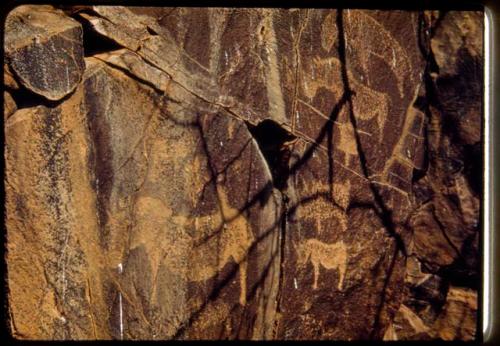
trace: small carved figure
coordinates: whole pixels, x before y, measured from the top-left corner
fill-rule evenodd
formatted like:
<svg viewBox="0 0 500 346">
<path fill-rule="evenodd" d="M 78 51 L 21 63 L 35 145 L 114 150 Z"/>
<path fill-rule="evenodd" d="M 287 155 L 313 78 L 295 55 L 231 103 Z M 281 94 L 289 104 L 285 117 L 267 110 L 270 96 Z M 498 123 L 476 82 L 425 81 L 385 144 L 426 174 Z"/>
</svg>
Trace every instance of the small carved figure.
<svg viewBox="0 0 500 346">
<path fill-rule="evenodd" d="M 327 269 L 337 269 L 339 272 L 339 277 L 338 290 L 342 290 L 343 283 L 347 266 L 347 248 L 343 241 L 340 241 L 332 244 L 324 243 L 316 239 L 308 239 L 302 243 L 296 248 L 298 256 L 298 265 L 303 266 L 310 260 L 314 269 L 314 276 L 313 289 L 317 289 L 320 265 Z"/>
</svg>

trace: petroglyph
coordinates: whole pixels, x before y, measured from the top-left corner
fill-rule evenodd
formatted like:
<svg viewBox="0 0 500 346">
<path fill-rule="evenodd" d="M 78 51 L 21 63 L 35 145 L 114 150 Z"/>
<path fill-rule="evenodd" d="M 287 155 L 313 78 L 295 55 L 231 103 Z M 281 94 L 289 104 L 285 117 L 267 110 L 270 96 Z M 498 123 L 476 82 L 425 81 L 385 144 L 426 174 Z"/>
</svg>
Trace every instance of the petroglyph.
<svg viewBox="0 0 500 346">
<path fill-rule="evenodd" d="M 6 254 L 10 334 L 17 339 L 219 340 L 226 339 L 278 340 L 287 339 L 359 340 L 470 339 L 477 338 L 477 284 L 481 273 L 479 264 L 481 202 L 483 58 L 484 11 L 357 10 L 317 8 L 236 8 L 76 6 L 29 6 L 5 28 L 13 46 L 4 65 L 10 98 L 5 129 Z M 37 19 L 42 12 L 64 24 L 63 28 Z M 55 61 L 58 78 L 51 78 L 46 60 Z M 44 88 L 37 98 L 30 97 L 36 82 Z M 62 92 L 56 103 L 47 99 Z M 21 80 L 29 75 L 33 84 Z"/>
<path fill-rule="evenodd" d="M 254 239 L 250 224 L 241 213 L 230 205 L 227 194 L 222 187 L 217 187 L 217 193 L 220 203 L 220 210 L 210 215 L 192 218 L 181 215 L 174 215 L 172 210 L 163 204 L 160 199 L 149 197 L 142 197 L 137 201 L 138 215 L 142 215 L 143 220 L 138 225 L 141 229 L 156 228 L 161 228 L 163 233 L 168 229 L 168 234 L 160 237 L 158 232 L 141 232 L 137 237 L 134 243 L 151 244 L 163 243 L 160 247 L 151 247 L 148 252 L 153 263 L 159 267 L 156 263 L 161 259 L 171 270 L 182 275 L 187 281 L 196 282 L 205 281 L 216 276 L 231 260 L 239 265 L 240 277 L 240 304 L 246 305 L 247 252 L 253 243 Z M 186 230 L 195 229 L 194 237 L 190 236 Z"/>
<path fill-rule="evenodd" d="M 349 204 L 350 199 L 350 195 L 351 185 L 350 180 L 346 180 L 345 182 L 339 183 L 334 183 L 333 186 L 333 197 L 337 204 L 345 210 L 346 210 Z"/>
<path fill-rule="evenodd" d="M 322 48 L 329 52 L 330 52 L 334 44 L 334 43 L 338 36 L 338 32 L 336 23 L 336 19 L 337 13 L 329 13 L 325 18 L 321 26 L 321 42 Z"/>
<path fill-rule="evenodd" d="M 381 176 L 383 182 L 387 182 L 388 177 L 390 173 L 390 169 L 393 163 L 396 162 L 409 166 L 414 167 L 414 162 L 406 156 L 403 150 L 405 139 L 406 141 L 407 136 L 411 136 L 411 127 L 414 122 L 416 117 L 423 117 L 423 114 L 417 109 L 413 105 L 418 96 L 418 88 L 415 92 L 413 101 L 410 105 L 407 110 L 401 135 L 400 135 L 397 143 L 393 150 L 391 157 L 387 161 L 384 166 Z"/>
<path fill-rule="evenodd" d="M 340 137 L 339 142 L 337 148 L 344 153 L 344 165 L 348 167 L 349 165 L 351 155 L 352 156 L 356 156 L 358 153 L 355 140 L 354 129 L 351 123 L 347 122 L 348 123 L 339 123 L 337 127 L 339 131 Z"/>
<path fill-rule="evenodd" d="M 360 60 L 363 71 L 368 75 L 368 64 L 374 56 L 388 63 L 397 80 L 397 85 L 401 99 L 404 95 L 404 86 L 405 80 L 410 79 L 412 82 L 412 77 L 408 71 L 412 71 L 412 65 L 406 51 L 402 48 L 400 44 L 387 29 L 371 16 L 362 11 L 356 10 L 349 10 L 344 13 L 345 17 L 345 30 L 347 49 L 357 55 L 358 59 Z"/>
<path fill-rule="evenodd" d="M 387 94 L 377 91 L 369 87 L 357 79 L 352 72 L 348 70 L 348 76 L 351 87 L 355 92 L 352 98 L 355 117 L 364 121 L 376 118 L 380 136 L 379 140 L 382 140 L 383 131 L 386 123 L 390 100 Z M 304 74 L 302 85 L 304 95 L 311 99 L 315 96 L 320 88 L 325 88 L 333 93 L 336 99 L 340 99 L 343 92 L 342 67 L 338 58 L 334 57 L 327 58 L 314 58 L 310 68 L 318 71 L 317 76 L 313 79 L 310 74 Z"/>
<path fill-rule="evenodd" d="M 332 190 L 332 196 L 331 196 L 333 203 L 325 198 L 314 198 L 311 202 L 302 204 L 298 206 L 298 212 L 301 218 L 308 218 L 312 215 L 317 215 L 323 217 L 316 217 L 316 223 L 318 231 L 321 231 L 320 221 L 325 220 L 331 220 L 332 218 L 338 222 L 339 228 L 342 232 L 348 229 L 348 221 L 345 212 L 349 203 L 349 196 L 351 185 L 349 179 L 345 182 L 334 183 L 331 190 L 328 184 L 314 182 L 310 183 L 304 181 L 304 191 L 311 196 L 324 193 L 328 193 Z M 323 212 L 328 211 L 328 213 Z"/>
<path fill-rule="evenodd" d="M 310 260 L 314 269 L 314 276 L 313 289 L 317 289 L 319 275 L 320 265 L 327 270 L 335 269 L 339 271 L 339 277 L 338 290 L 342 290 L 343 283 L 347 266 L 347 247 L 342 240 L 333 244 L 324 243 L 316 239 L 307 239 L 296 247 L 297 255 L 297 264 L 303 267 Z"/>
<path fill-rule="evenodd" d="M 302 205 L 298 208 L 298 212 L 301 218 L 308 220 L 312 219 L 316 230 L 320 234 L 325 231 L 324 223 L 330 224 L 332 229 L 328 229 L 329 232 L 333 231 L 334 232 L 338 231 L 343 232 L 347 230 L 348 222 L 345 212 L 327 200 L 322 198 L 315 198 L 309 203 Z"/>
<path fill-rule="evenodd" d="M 230 205 L 227 194 L 222 187 L 218 187 L 217 192 L 220 203 L 220 212 L 213 215 L 206 216 L 196 219 L 195 224 L 196 229 L 207 227 L 212 231 L 216 230 L 221 233 L 216 237 L 212 237 L 209 241 L 193 246 L 192 261 L 187 271 L 187 277 L 189 281 L 204 281 L 216 275 L 231 259 L 239 265 L 240 273 L 240 305 L 246 305 L 247 252 L 254 240 L 250 225 L 241 212 Z M 211 265 L 207 259 L 210 253 L 218 257 L 216 261 L 216 266 Z M 210 251 L 215 242 L 218 246 L 218 251 L 215 253 Z"/>
</svg>

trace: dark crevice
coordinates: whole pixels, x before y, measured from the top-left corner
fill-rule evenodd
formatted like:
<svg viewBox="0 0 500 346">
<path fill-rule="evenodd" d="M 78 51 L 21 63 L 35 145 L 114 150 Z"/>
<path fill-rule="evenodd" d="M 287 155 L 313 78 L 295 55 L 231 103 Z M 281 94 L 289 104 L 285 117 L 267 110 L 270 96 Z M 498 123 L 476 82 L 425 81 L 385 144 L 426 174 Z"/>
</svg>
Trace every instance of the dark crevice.
<svg viewBox="0 0 500 346">
<path fill-rule="evenodd" d="M 102 113 L 100 103 L 102 99 L 97 93 L 92 78 L 85 82 L 84 94 L 85 92 L 85 106 L 87 110 L 87 125 L 89 130 L 90 142 L 90 149 L 88 158 L 88 164 L 92 175 L 91 185 L 96 195 L 96 205 L 100 235 L 99 239 L 103 247 L 107 250 L 108 232 L 107 224 L 108 222 L 108 211 L 115 174 L 113 166 L 113 153 L 110 132 L 110 125 L 107 118 Z"/>
<path fill-rule="evenodd" d="M 423 133 L 422 135 L 424 139 L 423 147 L 423 160 L 422 167 L 418 168 L 414 167 L 412 175 L 412 185 L 414 188 L 416 183 L 427 175 L 429 167 L 429 144 L 429 131 L 427 123 L 430 118 L 429 109 L 426 97 L 422 96 L 418 96 L 412 106 L 413 107 L 423 113 L 426 117 L 424 120 L 424 124 L 422 129 Z M 423 88 L 423 93 L 425 93 L 425 83 L 421 87 L 421 91 Z"/>
<path fill-rule="evenodd" d="M 274 188 L 280 192 L 282 199 L 282 208 L 283 208 L 279 222 L 280 236 L 279 241 L 280 251 L 280 270 L 277 295 L 277 312 L 281 313 L 282 308 L 281 304 L 285 277 L 285 255 L 287 239 L 287 225 L 289 214 L 289 198 L 286 192 L 288 185 L 288 180 L 290 173 L 291 144 L 295 142 L 296 137 L 286 130 L 273 120 L 266 119 L 255 125 L 246 122 L 249 131 L 257 143 L 264 157 L 271 172 Z M 278 333 L 278 320 L 275 320 L 274 333 Z"/>
<path fill-rule="evenodd" d="M 472 145 L 464 145 L 462 149 L 464 157 L 467 158 L 464 162 L 464 172 L 469 184 L 473 191 L 475 195 L 480 196 L 482 193 L 482 179 L 479 177 L 482 177 L 483 167 L 482 146 L 481 141 Z"/>
<path fill-rule="evenodd" d="M 276 310 L 278 314 L 282 314 L 283 310 L 282 308 L 283 298 L 284 285 L 285 281 L 285 257 L 287 230 L 287 224 L 289 216 L 289 200 L 286 194 L 282 192 L 283 204 L 282 203 L 283 210 L 279 222 L 280 228 L 280 239 L 279 237 L 280 245 L 279 243 L 280 249 L 279 251 L 280 255 L 279 259 L 280 261 L 280 268 L 278 284 L 277 295 L 277 303 Z M 279 328 L 279 319 L 274 320 L 274 339 L 277 336 Z"/>
<path fill-rule="evenodd" d="M 115 41 L 95 31 L 90 22 L 78 15 L 71 16 L 76 20 L 82 25 L 83 33 L 83 40 L 84 56 L 89 57 L 94 55 L 113 51 L 125 48 L 119 44 Z M 91 15 L 94 15 L 93 11 Z"/>
<path fill-rule="evenodd" d="M 28 108 L 36 107 L 41 105 L 45 106 L 49 108 L 54 108 L 70 98 L 74 91 L 71 92 L 59 100 L 50 100 L 24 87 L 23 83 L 19 81 L 17 75 L 16 77 L 14 73 L 14 77 L 18 83 L 19 87 L 18 89 L 6 88 L 9 92 L 16 105 L 17 110 Z"/>
<path fill-rule="evenodd" d="M 147 31 L 150 35 L 154 36 L 158 36 L 159 35 L 154 29 L 149 26 L 146 26 Z"/>
<path fill-rule="evenodd" d="M 476 254 L 478 245 L 476 241 L 478 236 L 478 233 L 472 233 L 467 236 L 462 245 L 459 251 L 461 255 L 454 260 L 451 264 L 439 267 L 435 272 L 435 274 L 441 277 L 452 286 L 470 288 L 476 290 L 480 287 L 480 278 L 479 265 L 478 263 L 479 259 Z"/>
<path fill-rule="evenodd" d="M 285 190 L 287 187 L 287 181 L 290 173 L 289 164 L 291 153 L 289 144 L 297 138 L 273 120 L 267 119 L 256 125 L 247 124 L 248 129 L 257 143 L 266 161 L 271 172 L 274 186 L 281 191 Z"/>
</svg>

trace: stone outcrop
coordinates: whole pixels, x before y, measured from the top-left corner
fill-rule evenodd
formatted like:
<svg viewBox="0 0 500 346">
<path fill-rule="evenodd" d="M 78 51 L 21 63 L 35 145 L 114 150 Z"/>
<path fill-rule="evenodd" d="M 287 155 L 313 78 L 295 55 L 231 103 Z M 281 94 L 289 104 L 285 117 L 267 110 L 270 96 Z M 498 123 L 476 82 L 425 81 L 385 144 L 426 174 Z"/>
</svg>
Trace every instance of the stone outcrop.
<svg viewBox="0 0 500 346">
<path fill-rule="evenodd" d="M 479 217 L 481 190 L 482 12 L 393 11 L 304 9 L 151 8 L 107 6 L 81 7 L 20 6 L 10 13 L 7 21 L 4 107 L 8 309 L 12 336 L 23 339 L 156 339 L 286 339 L 383 340 L 420 339 L 469 340 L 475 338 L 479 271 Z"/>
<path fill-rule="evenodd" d="M 35 11 L 32 7 L 20 6 L 10 12 L 5 24 L 5 41 L 4 46 L 6 58 L 19 81 L 28 89 L 50 100 L 59 100 L 74 90 L 79 82 L 85 68 L 83 54 L 82 27 L 77 21 L 64 15 L 62 11 L 54 9 L 50 6 L 38 6 Z"/>
</svg>

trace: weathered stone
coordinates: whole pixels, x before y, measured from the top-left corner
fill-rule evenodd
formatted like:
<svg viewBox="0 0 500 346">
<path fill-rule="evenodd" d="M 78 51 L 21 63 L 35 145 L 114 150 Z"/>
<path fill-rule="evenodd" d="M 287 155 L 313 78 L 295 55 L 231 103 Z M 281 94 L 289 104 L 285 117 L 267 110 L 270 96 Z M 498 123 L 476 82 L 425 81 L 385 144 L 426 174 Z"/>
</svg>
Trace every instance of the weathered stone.
<svg viewBox="0 0 500 346">
<path fill-rule="evenodd" d="M 24 86 L 30 90 L 51 100 L 59 100 L 74 90 L 80 81 L 84 69 L 82 31 L 81 25 L 75 20 L 64 15 L 62 11 L 56 10 L 49 6 L 33 6 L 25 5 L 14 8 L 7 17 L 5 25 L 5 41 L 4 45 L 6 58 L 10 66 Z"/>
<path fill-rule="evenodd" d="M 17 110 L 17 106 L 10 93 L 6 91 L 5 90 L 3 94 L 4 98 L 3 97 L 4 105 L 4 121 L 9 117 Z"/>
<path fill-rule="evenodd" d="M 447 301 L 443 309 L 443 311 L 436 323 L 439 337 L 444 340 L 464 340 L 468 341 L 476 339 L 476 318 L 478 301 L 477 296 L 477 292 L 468 289 L 464 289 L 456 287 L 450 287 L 448 294 Z"/>
<path fill-rule="evenodd" d="M 3 66 L 4 68 L 4 86 L 12 90 L 17 90 L 19 89 L 19 85 L 15 79 L 14 75 L 10 68 L 8 64 L 5 63 Z"/>
<path fill-rule="evenodd" d="M 440 266 L 457 266 L 477 275 L 478 266 L 473 257 L 477 257 L 477 251 L 468 251 L 479 229 L 480 181 L 482 166 L 480 148 L 481 144 L 482 74 L 482 14 L 478 12 L 464 12 L 450 11 L 436 19 L 430 40 L 430 59 L 436 59 L 429 76 L 427 93 L 433 96 L 429 101 L 427 138 L 428 144 L 428 166 L 426 175 L 414 182 L 414 188 L 418 191 L 425 191 L 426 198 L 416 202 L 419 206 L 411 219 L 415 235 L 415 250 L 418 257 L 425 262 L 428 268 L 434 272 L 440 271 Z M 461 277 L 460 271 L 453 270 Z"/>
<path fill-rule="evenodd" d="M 81 85 L 69 99 L 56 108 L 39 107 L 19 110 L 6 123 L 8 170 L 9 249 L 8 262 L 20 271 L 11 273 L 11 311 L 16 336 L 31 338 L 170 338 L 178 334 L 201 338 L 213 332 L 207 321 L 214 317 L 204 311 L 220 311 L 219 319 L 232 317 L 231 330 L 242 321 L 243 312 L 257 315 L 268 313 L 273 301 L 262 300 L 262 294 L 272 296 L 270 279 L 275 271 L 277 234 L 280 200 L 272 193 L 269 171 L 245 125 L 226 114 L 209 113 L 198 117 L 190 107 L 199 102 L 180 88 L 172 90 L 171 97 L 181 96 L 186 104 L 178 105 L 144 85 L 92 58 L 87 60 L 87 70 Z M 59 308 L 48 315 L 41 313 L 45 322 L 36 331 L 29 328 L 31 301 L 23 301 L 23 292 L 31 282 L 25 277 L 38 276 L 39 269 L 45 272 L 32 299 L 49 300 Z M 36 233 L 37 252 L 28 257 L 24 255 L 31 243 L 20 245 L 17 237 L 24 238 Z M 261 324 L 249 330 L 247 337 L 263 337 L 270 324 L 261 316 Z M 181 323 L 192 318 L 198 326 L 191 330 Z M 144 315 L 137 320 L 138 305 Z M 126 328 L 120 329 L 119 314 Z M 171 176 L 169 184 L 163 183 L 166 176 Z M 39 172 L 26 176 L 26 171 Z M 84 228 L 77 220 L 85 220 Z M 30 219 L 42 213 L 43 217 Z"/>
<path fill-rule="evenodd" d="M 401 305 L 393 321 L 387 330 L 384 336 L 384 340 L 429 340 L 433 339 L 452 340 L 474 340 L 476 331 L 477 295 L 475 291 L 454 287 L 450 287 L 447 294 L 446 302 L 439 312 L 433 318 L 429 318 L 425 308 L 417 313 L 404 304 Z"/>
<path fill-rule="evenodd" d="M 8 118 L 5 124 L 6 190 L 7 230 L 7 249 L 10 321 L 13 335 L 18 338 L 35 339 L 77 339 L 106 338 L 110 333 L 104 328 L 107 309 L 103 309 L 105 298 L 102 293 L 102 275 L 99 271 L 105 264 L 102 252 L 98 248 L 97 226 L 95 214 L 95 198 L 91 191 L 86 161 L 90 150 L 87 138 L 85 117 L 80 112 L 82 93 L 80 92 L 59 107 L 52 109 L 42 105 L 32 108 L 21 109 Z"/>
<path fill-rule="evenodd" d="M 20 108 L 6 120 L 6 172 L 8 295 L 12 334 L 20 338 L 47 339 L 322 339 L 348 340 L 473 339 L 477 308 L 480 187 L 477 178 L 480 167 L 482 23 L 480 13 L 307 9 L 154 8 L 103 6 L 43 10 L 72 23 L 71 15 L 83 23 L 86 52 L 83 75 L 73 92 L 61 102 L 18 103 Z M 458 108 L 467 78 L 471 89 L 466 106 Z M 26 32 L 34 25 L 18 22 L 8 28 L 14 32 Z M 68 35 L 58 32 L 49 37 L 59 40 Z M 20 89 L 15 95 L 16 102 L 25 96 Z M 28 313 L 34 305 L 41 307 L 34 314 Z"/>
</svg>

